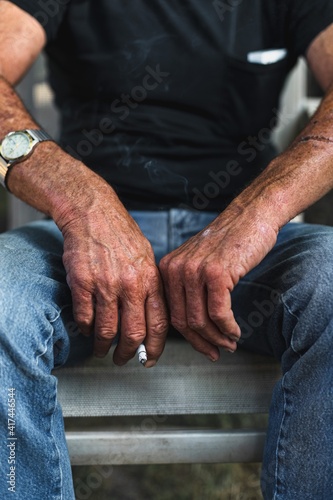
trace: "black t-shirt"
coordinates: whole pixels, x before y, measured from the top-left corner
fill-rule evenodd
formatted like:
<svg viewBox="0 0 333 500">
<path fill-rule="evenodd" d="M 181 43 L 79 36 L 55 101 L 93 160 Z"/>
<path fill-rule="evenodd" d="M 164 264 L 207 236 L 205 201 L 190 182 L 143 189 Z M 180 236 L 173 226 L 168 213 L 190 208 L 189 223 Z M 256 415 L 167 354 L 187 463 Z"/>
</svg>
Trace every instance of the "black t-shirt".
<svg viewBox="0 0 333 500">
<path fill-rule="evenodd" d="M 50 79 L 62 117 L 60 143 L 68 152 L 79 157 L 89 166 L 110 182 L 128 208 L 145 209 L 180 207 L 207 210 L 222 210 L 238 192 L 263 170 L 276 153 L 270 142 L 270 133 L 278 121 L 278 104 L 280 92 L 287 74 L 315 37 L 333 21 L 333 0 L 46 0 L 11 0 L 35 17 L 44 26 L 48 39 L 46 50 L 49 60 Z"/>
</svg>

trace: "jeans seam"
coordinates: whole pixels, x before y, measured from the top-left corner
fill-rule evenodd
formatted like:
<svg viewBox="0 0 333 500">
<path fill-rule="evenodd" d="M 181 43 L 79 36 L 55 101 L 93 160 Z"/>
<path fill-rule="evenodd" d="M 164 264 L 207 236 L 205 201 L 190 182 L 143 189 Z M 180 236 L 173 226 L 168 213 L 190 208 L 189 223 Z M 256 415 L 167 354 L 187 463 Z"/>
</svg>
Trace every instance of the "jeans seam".
<svg viewBox="0 0 333 500">
<path fill-rule="evenodd" d="M 285 383 L 285 379 L 289 372 L 289 369 L 283 376 L 281 380 L 281 389 L 283 392 L 283 415 L 281 421 L 280 427 L 277 440 L 275 458 L 276 456 L 275 477 L 275 488 L 274 495 L 272 500 L 278 500 L 279 496 L 279 491 L 278 476 L 281 468 L 280 461 L 281 443 L 281 439 L 283 432 L 283 428 L 285 424 L 287 408 L 287 397 Z M 287 304 L 283 295 L 281 292 L 280 297 L 281 303 L 287 313 L 291 316 L 297 320 L 296 324 L 292 330 L 290 338 L 290 347 L 295 354 L 301 358 L 302 356 L 294 346 L 293 343 L 293 338 L 295 329 L 299 321 L 299 317 L 293 312 Z"/>
<path fill-rule="evenodd" d="M 60 451 L 53 433 L 53 428 L 54 418 L 57 400 L 57 393 L 56 391 L 55 393 L 55 397 L 51 418 L 51 428 L 50 433 L 52 437 L 57 454 L 58 469 L 60 473 L 60 499 L 58 500 L 63 500 L 63 493 L 62 495 L 63 489 L 63 473 L 60 460 Z M 57 381 L 56 383 L 56 390 L 57 392 Z"/>
<path fill-rule="evenodd" d="M 279 462 L 280 440 L 281 442 L 282 429 L 284 425 L 286 416 L 286 410 L 287 404 L 286 397 L 286 393 L 284 385 L 284 381 L 286 376 L 286 374 L 285 374 L 282 379 L 281 383 L 281 387 L 283 391 L 283 398 L 284 402 L 283 407 L 283 417 L 282 417 L 279 431 L 278 436 L 275 456 L 276 456 L 275 478 L 275 490 L 274 495 L 272 500 L 278 500 L 278 488 L 279 488 L 278 484 Z"/>
<path fill-rule="evenodd" d="M 300 319 L 296 314 L 292 312 L 288 305 L 286 303 L 284 299 L 283 294 L 281 294 L 280 297 L 282 303 L 286 310 L 292 317 L 296 319 L 296 324 L 292 330 L 290 337 L 290 347 L 294 353 L 298 355 L 300 359 L 302 356 L 300 352 L 295 348 L 293 339 L 294 335 L 295 329 Z"/>
<path fill-rule="evenodd" d="M 47 338 L 44 346 L 44 350 L 37 355 L 36 360 L 36 365 L 38 366 L 39 361 L 42 356 L 47 352 L 47 346 L 54 333 L 54 329 L 53 324 L 60 316 L 61 315 L 62 307 L 59 312 L 58 310 L 56 317 L 54 319 L 50 320 L 48 320 L 52 328 L 52 329 L 49 336 Z"/>
<path fill-rule="evenodd" d="M 57 444 L 55 437 L 53 433 L 53 424 L 57 401 L 57 382 L 55 377 L 50 374 L 51 377 L 54 378 L 56 384 L 55 389 L 55 395 L 54 400 L 52 406 L 50 424 L 50 435 L 53 441 L 56 452 L 57 458 L 58 469 L 60 473 L 60 496 L 59 500 L 63 500 L 63 493 L 62 495 L 63 487 L 63 474 L 61 466 L 60 457 L 60 451 Z M 36 363 L 37 367 L 40 359 L 47 351 L 47 346 L 49 342 L 52 338 L 54 334 L 54 328 L 53 324 L 58 320 L 61 315 L 62 310 L 68 306 L 64 306 L 57 312 L 56 317 L 49 321 L 51 327 L 51 331 L 45 343 L 44 351 L 38 354 L 36 359 Z"/>
</svg>

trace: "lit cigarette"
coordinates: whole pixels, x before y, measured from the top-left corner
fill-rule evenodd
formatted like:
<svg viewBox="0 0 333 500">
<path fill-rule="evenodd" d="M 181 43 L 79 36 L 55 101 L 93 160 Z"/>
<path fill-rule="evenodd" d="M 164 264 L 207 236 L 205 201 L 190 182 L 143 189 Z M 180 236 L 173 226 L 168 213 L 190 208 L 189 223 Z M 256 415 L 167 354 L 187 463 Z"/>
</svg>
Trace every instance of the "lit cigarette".
<svg viewBox="0 0 333 500">
<path fill-rule="evenodd" d="M 140 344 L 140 345 L 137 350 L 138 358 L 140 363 L 144 365 L 147 361 L 147 352 L 144 344 Z"/>
</svg>

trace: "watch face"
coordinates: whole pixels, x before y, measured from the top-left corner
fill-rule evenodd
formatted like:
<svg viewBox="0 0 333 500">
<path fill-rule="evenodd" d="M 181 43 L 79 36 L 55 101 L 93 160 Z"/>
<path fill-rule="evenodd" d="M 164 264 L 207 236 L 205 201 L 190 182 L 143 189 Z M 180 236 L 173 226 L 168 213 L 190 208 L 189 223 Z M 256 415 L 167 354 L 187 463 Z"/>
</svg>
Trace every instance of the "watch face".
<svg viewBox="0 0 333 500">
<path fill-rule="evenodd" d="M 30 140 L 28 135 L 23 132 L 15 132 L 7 136 L 6 136 L 2 143 L 1 153 L 4 158 L 8 160 L 15 160 L 20 158 L 26 155 L 30 150 Z"/>
</svg>

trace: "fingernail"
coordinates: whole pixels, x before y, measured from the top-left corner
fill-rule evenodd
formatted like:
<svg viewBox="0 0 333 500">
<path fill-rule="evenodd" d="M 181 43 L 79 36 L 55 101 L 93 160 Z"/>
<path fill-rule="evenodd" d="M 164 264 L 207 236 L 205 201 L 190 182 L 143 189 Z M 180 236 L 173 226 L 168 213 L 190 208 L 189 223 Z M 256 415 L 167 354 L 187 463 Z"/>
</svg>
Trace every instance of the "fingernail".
<svg viewBox="0 0 333 500">
<path fill-rule="evenodd" d="M 231 349 L 227 348 L 224 348 L 225 351 L 230 353 L 233 354 L 234 354 L 235 351 Z"/>
<path fill-rule="evenodd" d="M 151 368 L 156 365 L 156 361 L 154 360 L 148 360 L 144 365 L 145 368 Z"/>
<path fill-rule="evenodd" d="M 214 357 L 211 355 L 206 355 L 207 359 L 211 361 L 212 362 L 216 362 L 218 359 L 218 357 Z"/>
<path fill-rule="evenodd" d="M 232 335 L 229 336 L 229 337 L 232 341 L 239 342 L 240 338 L 236 336 Z"/>
<path fill-rule="evenodd" d="M 118 362 L 114 362 L 115 365 L 119 367 L 125 366 L 126 364 L 126 362 L 124 361 L 120 361 L 122 362 L 116 361 Z"/>
</svg>

